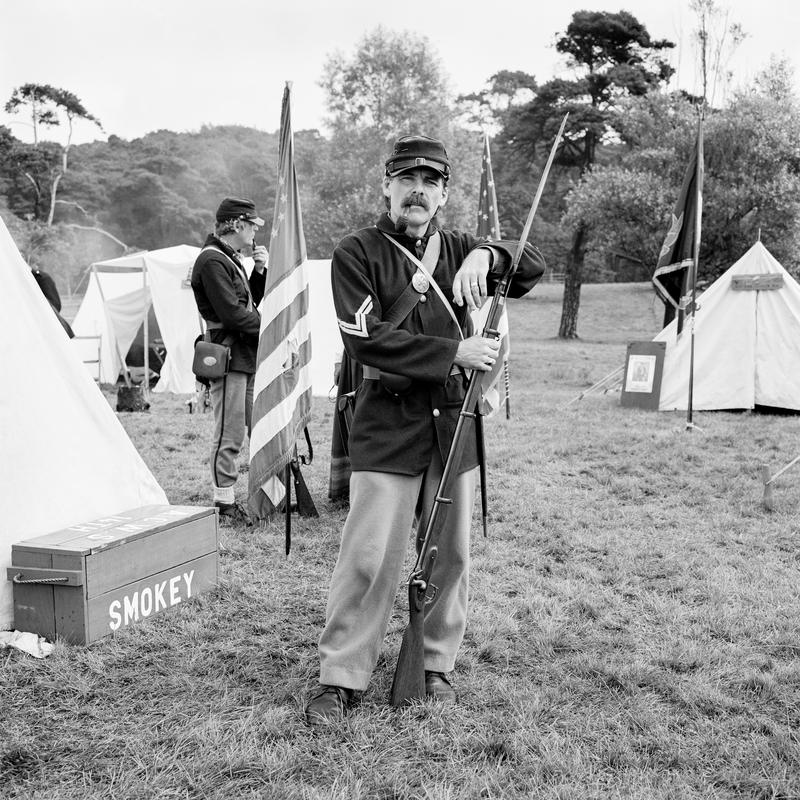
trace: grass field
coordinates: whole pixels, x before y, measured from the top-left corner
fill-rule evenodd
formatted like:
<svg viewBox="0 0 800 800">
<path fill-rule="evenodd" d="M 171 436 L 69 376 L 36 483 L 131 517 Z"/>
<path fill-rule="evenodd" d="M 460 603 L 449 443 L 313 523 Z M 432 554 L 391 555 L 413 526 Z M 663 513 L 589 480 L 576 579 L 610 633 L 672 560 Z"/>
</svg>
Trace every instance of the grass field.
<svg viewBox="0 0 800 800">
<path fill-rule="evenodd" d="M 577 342 L 556 341 L 562 287 L 548 284 L 510 305 L 512 336 L 512 416 L 489 418 L 490 534 L 484 541 L 475 525 L 470 623 L 454 676 L 461 703 L 446 709 L 427 703 L 396 712 L 385 704 L 407 611 L 401 591 L 373 683 L 344 723 L 315 734 L 302 723 L 303 697 L 316 680 L 316 641 L 323 622 L 325 597 L 345 510 L 326 501 L 332 403 L 316 400 L 312 430 L 317 458 L 304 472 L 322 516 L 294 521 L 295 543 L 289 560 L 283 557 L 282 521 L 255 530 L 221 529 L 220 587 L 194 601 L 86 648 L 58 644 L 52 657 L 40 662 L 11 650 L 0 656 L 0 796 L 15 798 L 221 798 L 420 800 L 567 798 L 800 798 L 800 592 L 797 551 L 800 466 L 777 480 L 774 512 L 762 509 L 761 463 L 776 470 L 800 452 L 800 417 L 737 413 L 696 413 L 698 431 L 686 432 L 683 416 L 620 408 L 619 394 L 593 394 L 564 408 L 566 403 L 623 362 L 627 341 L 652 338 L 663 313 L 646 285 L 585 285 Z M 182 400 L 154 395 L 151 413 L 122 415 L 123 424 L 173 503 L 208 503 L 204 463 L 211 414 L 188 414 Z"/>
</svg>

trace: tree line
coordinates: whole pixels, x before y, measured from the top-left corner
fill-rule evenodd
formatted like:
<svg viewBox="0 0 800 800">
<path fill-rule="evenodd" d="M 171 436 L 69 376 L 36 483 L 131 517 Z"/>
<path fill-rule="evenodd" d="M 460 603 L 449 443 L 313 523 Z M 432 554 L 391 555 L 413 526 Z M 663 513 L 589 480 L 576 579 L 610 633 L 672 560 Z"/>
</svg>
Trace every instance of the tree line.
<svg viewBox="0 0 800 800">
<path fill-rule="evenodd" d="M 492 131 L 492 159 L 503 236 L 519 236 L 543 165 L 563 115 L 569 113 L 568 124 L 532 234 L 552 269 L 566 274 L 560 338 L 576 338 L 581 284 L 585 281 L 643 281 L 651 277 L 697 132 L 700 108 L 704 109 L 705 174 L 700 278 L 709 282 L 736 260 L 758 237 L 793 274 L 800 272 L 800 152 L 795 144 L 800 112 L 788 64 L 774 60 L 754 81 L 718 106 L 683 92 L 668 92 L 670 41 L 656 39 L 628 12 L 578 11 L 554 41 L 569 66 L 569 76 L 542 81 L 525 72 L 499 71 L 475 92 L 455 97 L 449 92 L 446 71 L 427 37 L 378 28 L 366 34 L 352 53 L 328 55 L 320 82 L 326 94 L 328 135 L 312 130 L 295 131 L 295 153 L 308 254 L 312 258 L 328 258 L 342 236 L 375 220 L 384 207 L 380 187 L 384 159 L 395 136 L 418 132 L 444 139 L 454 168 L 449 201 L 442 214 L 448 226 L 475 230 L 483 130 Z M 73 125 L 102 125 L 71 92 L 47 85 L 27 84 L 16 89 L 4 107 L 32 124 L 35 141 L 26 144 L 0 125 L 0 212 L 28 262 L 53 274 L 64 293 L 79 291 L 89 263 L 135 250 L 200 243 L 213 223 L 213 212 L 222 196 L 251 197 L 267 220 L 271 219 L 276 188 L 277 134 L 240 126 L 206 126 L 191 134 L 159 130 L 128 142 L 114 134 L 89 144 L 71 145 Z M 698 15 L 697 37 L 704 55 L 711 46 L 714 0 L 691 0 Z M 44 130 L 55 133 L 56 141 L 43 138 Z"/>
</svg>

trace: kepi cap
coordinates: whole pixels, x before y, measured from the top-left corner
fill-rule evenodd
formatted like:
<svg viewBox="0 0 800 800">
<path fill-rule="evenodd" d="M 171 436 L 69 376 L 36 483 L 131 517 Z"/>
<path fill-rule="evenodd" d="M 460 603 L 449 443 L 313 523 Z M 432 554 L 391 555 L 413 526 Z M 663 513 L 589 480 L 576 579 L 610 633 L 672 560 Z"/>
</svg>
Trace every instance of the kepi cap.
<svg viewBox="0 0 800 800">
<path fill-rule="evenodd" d="M 235 219 L 241 219 L 249 221 L 261 227 L 265 225 L 264 220 L 258 215 L 253 202 L 247 199 L 235 198 L 225 198 L 220 204 L 216 212 L 216 220 L 218 223 Z"/>
<path fill-rule="evenodd" d="M 450 163 L 443 143 L 439 140 L 424 136 L 415 135 L 400 137 L 394 144 L 392 154 L 385 162 L 387 176 L 392 177 L 407 170 L 423 167 L 432 169 L 439 173 L 446 181 L 450 175 Z"/>
</svg>

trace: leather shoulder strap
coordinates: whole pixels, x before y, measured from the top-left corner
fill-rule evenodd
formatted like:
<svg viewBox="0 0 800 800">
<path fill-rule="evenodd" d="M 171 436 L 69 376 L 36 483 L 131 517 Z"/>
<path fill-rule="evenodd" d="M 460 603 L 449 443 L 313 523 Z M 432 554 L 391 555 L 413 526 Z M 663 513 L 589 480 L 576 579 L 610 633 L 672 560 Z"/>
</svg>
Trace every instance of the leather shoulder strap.
<svg viewBox="0 0 800 800">
<path fill-rule="evenodd" d="M 419 301 L 420 294 L 414 287 L 412 283 L 409 283 L 401 294 L 396 300 L 383 317 L 383 321 L 388 323 L 395 329 L 408 316 Z"/>
<path fill-rule="evenodd" d="M 248 302 L 247 311 L 254 310 L 255 306 L 253 299 L 248 277 L 243 266 L 218 247 L 212 244 L 202 247 L 199 255 L 208 251 L 213 251 L 220 254 L 224 257 L 232 264 L 243 281 L 248 295 Z"/>
<path fill-rule="evenodd" d="M 409 259 L 425 276 L 455 323 L 459 335 L 463 340 L 463 333 L 450 304 L 434 279 L 432 274 L 437 264 L 441 246 L 441 239 L 438 231 L 430 237 L 421 261 L 401 244 L 386 233 L 381 231 L 388 240 L 406 255 Z M 384 318 L 385 320 L 402 298 L 411 290 L 416 296 L 415 305 L 419 298 L 419 293 L 413 288 L 413 284 L 409 284 Z M 413 309 L 413 304 L 400 319 L 397 324 Z"/>
<path fill-rule="evenodd" d="M 391 324 L 393 328 L 398 326 L 408 315 L 420 300 L 420 294 L 411 281 L 383 317 L 383 321 Z M 435 271 L 440 251 L 440 238 L 438 232 L 429 238 L 423 257 L 431 273 Z"/>
</svg>

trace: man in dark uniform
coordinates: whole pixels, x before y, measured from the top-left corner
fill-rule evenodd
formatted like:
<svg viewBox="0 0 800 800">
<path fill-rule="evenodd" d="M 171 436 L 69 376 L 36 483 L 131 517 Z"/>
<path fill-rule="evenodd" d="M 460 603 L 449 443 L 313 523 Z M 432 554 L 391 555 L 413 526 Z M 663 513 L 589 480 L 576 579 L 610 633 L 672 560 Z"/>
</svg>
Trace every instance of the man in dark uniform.
<svg viewBox="0 0 800 800">
<path fill-rule="evenodd" d="M 215 233 L 208 236 L 193 266 L 191 282 L 199 312 L 205 321 L 208 336 L 211 342 L 228 345 L 231 350 L 230 370 L 223 378 L 211 381 L 210 392 L 215 421 L 215 426 L 210 461 L 213 489 L 213 500 L 224 520 L 249 523 L 249 517 L 242 504 L 235 501 L 234 488 L 238 475 L 237 460 L 244 442 L 245 431 L 250 431 L 260 320 L 257 308 L 264 294 L 266 276 L 267 252 L 265 246 L 255 245 L 254 235 L 264 223 L 250 200 L 226 197 L 216 212 Z M 242 261 L 241 250 L 251 248 L 255 265 L 249 279 Z"/>
<path fill-rule="evenodd" d="M 55 313 L 57 318 L 67 334 L 69 338 L 74 338 L 74 333 L 70 325 L 61 314 L 62 302 L 55 282 L 52 277 L 48 274 L 35 267 L 31 267 L 32 274 L 39 287 Z"/>
<path fill-rule="evenodd" d="M 348 441 L 351 464 L 350 505 L 327 601 L 326 625 L 319 641 L 320 684 L 306 707 L 306 720 L 313 725 L 341 719 L 355 692 L 366 689 L 380 651 L 400 578 L 409 536 L 415 518 L 424 529 L 452 439 L 470 370 L 488 371 L 498 356 L 499 342 L 470 333 L 469 312 L 480 306 L 510 263 L 517 244 L 506 242 L 481 243 L 473 235 L 440 229 L 434 217 L 447 200 L 450 163 L 442 142 L 421 136 L 399 138 L 386 164 L 383 191 L 388 210 L 375 225 L 346 237 L 335 250 L 332 261 L 333 297 L 344 346 L 349 356 L 363 366 L 365 379 L 359 391 Z M 425 611 L 425 648 L 426 694 L 443 702 L 455 702 L 455 693 L 448 678 L 466 627 L 469 563 L 469 533 L 477 476 L 477 457 L 474 436 L 466 448 L 440 544 L 432 581 L 439 591 Z M 511 289 L 511 296 L 524 295 L 544 273 L 544 260 L 536 248 L 527 244 Z"/>
</svg>

